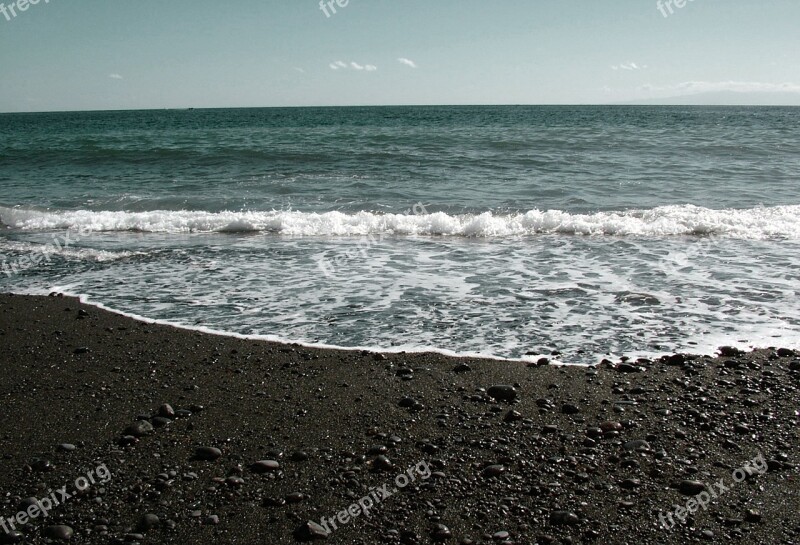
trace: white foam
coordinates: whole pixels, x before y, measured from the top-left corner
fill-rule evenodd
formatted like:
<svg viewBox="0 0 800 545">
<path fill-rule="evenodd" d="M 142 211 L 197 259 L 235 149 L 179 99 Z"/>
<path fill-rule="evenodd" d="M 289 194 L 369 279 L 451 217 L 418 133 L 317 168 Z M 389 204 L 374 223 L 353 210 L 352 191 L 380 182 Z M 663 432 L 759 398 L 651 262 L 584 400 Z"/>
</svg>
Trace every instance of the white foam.
<svg viewBox="0 0 800 545">
<path fill-rule="evenodd" d="M 800 240 L 800 205 L 717 210 L 689 205 L 673 205 L 651 209 L 577 214 L 556 210 L 543 211 L 535 210 L 517 214 L 497 215 L 492 213 L 451 215 L 442 212 L 420 215 L 334 212 L 321 213 L 290 211 L 213 212 L 160 210 L 145 212 L 100 211 L 46 211 L 17 208 L 0 207 L 0 221 L 11 228 L 30 231 L 76 229 L 84 231 L 130 231 L 150 233 L 193 233 L 266 232 L 287 235 L 314 236 L 352 236 L 376 234 L 481 237 L 509 237 L 540 234 L 556 234 L 634 236 L 665 236 L 714 235 L 745 239 L 783 238 Z"/>
</svg>

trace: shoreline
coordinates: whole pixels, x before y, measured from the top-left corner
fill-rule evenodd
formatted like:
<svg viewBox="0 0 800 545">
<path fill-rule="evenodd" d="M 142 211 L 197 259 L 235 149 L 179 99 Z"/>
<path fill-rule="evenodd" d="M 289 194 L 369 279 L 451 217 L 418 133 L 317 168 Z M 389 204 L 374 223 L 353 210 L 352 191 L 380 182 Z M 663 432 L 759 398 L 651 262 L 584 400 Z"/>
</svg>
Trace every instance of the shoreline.
<svg viewBox="0 0 800 545">
<path fill-rule="evenodd" d="M 136 321 L 156 325 L 160 325 L 190 332 L 195 332 L 214 336 L 234 338 L 247 341 L 275 343 L 313 349 L 360 353 L 404 355 L 405 354 L 433 354 L 456 359 L 477 359 L 513 363 L 532 364 L 543 358 L 549 360 L 549 365 L 582 367 L 581 368 L 596 366 L 612 359 L 627 360 L 645 359 L 654 361 L 664 359 L 677 353 L 701 357 L 714 357 L 718 352 L 718 346 L 710 348 L 711 344 L 707 342 L 708 350 L 696 348 L 691 351 L 669 351 L 641 350 L 631 354 L 596 354 L 596 363 L 577 363 L 560 360 L 561 352 L 529 354 L 521 358 L 514 358 L 471 352 L 462 353 L 443 348 L 425 347 L 414 349 L 394 349 L 382 347 L 358 346 L 354 347 L 304 342 L 272 335 L 245 334 L 211 328 L 200 325 L 191 325 L 143 316 L 109 307 L 102 303 L 92 301 L 88 295 L 57 291 L 53 291 L 48 294 L 0 293 L 0 295 L 13 295 L 27 297 L 64 297 L 78 300 L 84 306 L 91 307 Z M 734 347 L 745 352 L 756 352 L 764 350 L 775 350 L 776 346 L 764 346 L 752 344 L 748 340 L 729 343 Z M 795 348 L 799 353 L 800 348 Z"/>
<path fill-rule="evenodd" d="M 790 543 L 800 537 L 797 406 L 800 399 L 800 353 L 788 350 L 729 351 L 724 357 L 696 356 L 592 366 L 522 365 L 516 361 L 453 357 L 431 352 L 382 353 L 322 348 L 210 334 L 131 318 L 69 297 L 0 295 L 3 382 L 0 387 L 1 518 L 15 517 L 27 497 L 41 498 L 103 464 L 112 477 L 23 526 L 29 543 L 43 543 L 68 525 L 78 543 L 261 543 L 295 543 L 319 531 L 307 522 L 329 521 L 370 495 L 375 503 L 368 516 L 349 514 L 327 538 L 329 543 L 530 543 L 740 541 L 744 543 Z M 686 494 L 686 482 L 716 482 L 725 477 L 729 489 L 683 522 L 667 530 L 659 520 L 700 493 Z M 424 462 L 431 469 L 378 503 L 373 493 Z M 769 470 L 734 483 L 731 473 L 761 454 Z"/>
</svg>

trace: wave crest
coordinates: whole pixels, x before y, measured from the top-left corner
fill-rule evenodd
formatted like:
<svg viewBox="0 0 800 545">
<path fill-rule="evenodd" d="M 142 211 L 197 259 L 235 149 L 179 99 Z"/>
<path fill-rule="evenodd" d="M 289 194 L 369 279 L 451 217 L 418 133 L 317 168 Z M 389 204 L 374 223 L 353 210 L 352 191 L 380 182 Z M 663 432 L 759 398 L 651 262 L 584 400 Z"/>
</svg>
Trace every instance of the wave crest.
<svg viewBox="0 0 800 545">
<path fill-rule="evenodd" d="M 442 212 L 419 214 L 381 214 L 363 211 L 355 213 L 330 212 L 322 213 L 291 211 L 212 212 L 159 210 L 146 212 L 98 211 L 43 211 L 19 208 L 0 207 L 0 221 L 10 228 L 33 231 L 39 230 L 130 231 L 149 233 L 216 233 L 259 232 L 307 236 L 354 236 L 378 234 L 479 237 L 507 237 L 544 234 L 635 236 L 688 236 L 717 235 L 738 238 L 783 238 L 800 239 L 800 205 L 717 210 L 688 205 L 673 205 L 641 210 L 576 214 L 558 210 L 532 210 L 524 213 L 495 215 L 491 212 L 452 215 Z"/>
</svg>

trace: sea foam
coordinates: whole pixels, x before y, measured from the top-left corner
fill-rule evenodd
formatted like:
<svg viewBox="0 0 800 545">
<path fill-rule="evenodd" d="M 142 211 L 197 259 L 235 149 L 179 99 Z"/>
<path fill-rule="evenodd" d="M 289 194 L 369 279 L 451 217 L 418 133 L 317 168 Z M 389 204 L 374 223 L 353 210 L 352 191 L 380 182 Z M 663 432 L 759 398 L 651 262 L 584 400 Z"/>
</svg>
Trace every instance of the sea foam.
<svg viewBox="0 0 800 545">
<path fill-rule="evenodd" d="M 383 214 L 364 211 L 355 213 L 329 212 L 276 211 L 216 212 L 159 210 L 139 212 L 75 210 L 71 211 L 46 211 L 18 208 L 0 207 L 0 222 L 11 228 L 28 231 L 79 229 L 83 231 L 127 231 L 149 233 L 214 233 L 263 232 L 287 235 L 312 236 L 354 236 L 380 234 L 479 237 L 509 237 L 542 234 L 637 236 L 669 236 L 714 235 L 748 239 L 781 238 L 800 239 L 800 205 L 717 210 L 690 205 L 672 205 L 643 210 L 614 211 L 578 214 L 557 210 L 531 210 L 525 213 L 507 214 L 484 213 L 451 215 L 444 212 L 421 214 Z"/>
</svg>

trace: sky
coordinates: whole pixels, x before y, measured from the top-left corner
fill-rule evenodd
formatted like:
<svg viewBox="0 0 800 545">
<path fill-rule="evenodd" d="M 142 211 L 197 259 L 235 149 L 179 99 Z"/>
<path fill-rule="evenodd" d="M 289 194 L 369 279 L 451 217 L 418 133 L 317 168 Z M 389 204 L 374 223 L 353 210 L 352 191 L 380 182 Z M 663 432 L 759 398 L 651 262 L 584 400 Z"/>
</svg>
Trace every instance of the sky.
<svg viewBox="0 0 800 545">
<path fill-rule="evenodd" d="M 728 103 L 800 105 L 800 0 L 357 0 L 325 0 L 323 11 L 318 0 L 37 0 L 0 0 L 0 112 L 173 108 L 438 104 L 525 104 Z"/>
</svg>

